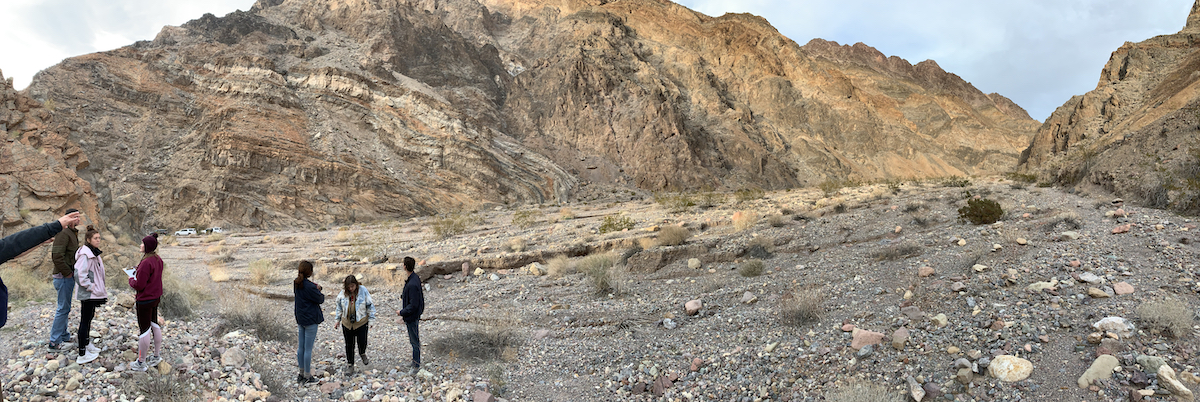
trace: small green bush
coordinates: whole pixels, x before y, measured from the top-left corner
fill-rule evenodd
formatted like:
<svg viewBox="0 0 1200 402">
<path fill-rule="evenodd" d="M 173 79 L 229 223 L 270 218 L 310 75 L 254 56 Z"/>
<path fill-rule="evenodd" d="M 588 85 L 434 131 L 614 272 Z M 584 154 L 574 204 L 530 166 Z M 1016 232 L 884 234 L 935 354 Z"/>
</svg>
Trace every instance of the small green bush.
<svg viewBox="0 0 1200 402">
<path fill-rule="evenodd" d="M 455 213 L 438 216 L 433 222 L 432 227 L 435 238 L 442 239 L 465 233 L 475 220 L 474 216 L 469 214 Z"/>
<path fill-rule="evenodd" d="M 654 198 L 656 202 L 669 212 L 673 214 L 677 214 L 687 212 L 696 204 L 695 200 L 688 194 L 678 193 L 680 194 L 656 194 Z"/>
<path fill-rule="evenodd" d="M 1024 174 L 1015 172 L 1011 172 L 1006 174 L 1007 178 L 1016 182 L 1025 183 L 1037 183 L 1037 175 L 1033 174 Z"/>
<path fill-rule="evenodd" d="M 941 184 L 942 187 L 956 187 L 960 188 L 964 187 L 968 187 L 972 184 L 969 179 L 957 176 L 952 176 L 943 180 Z"/>
<path fill-rule="evenodd" d="M 761 275 L 764 270 L 764 264 L 762 260 L 756 259 L 751 259 L 742 263 L 739 267 L 738 271 L 741 276 L 746 277 L 755 277 Z"/>
<path fill-rule="evenodd" d="M 612 232 L 616 232 L 624 230 L 630 230 L 634 228 L 636 224 L 632 219 L 626 216 L 616 216 L 610 215 L 604 217 L 598 231 L 602 234 Z"/>
<path fill-rule="evenodd" d="M 711 208 L 723 204 L 726 198 L 726 194 L 711 191 L 707 191 L 700 194 L 697 205 L 703 208 Z"/>
<path fill-rule="evenodd" d="M 761 199 L 765 194 L 764 190 L 757 188 L 745 188 L 735 192 L 735 196 L 738 202 L 743 202 Z"/>
<path fill-rule="evenodd" d="M 968 221 L 976 225 L 996 223 L 1003 215 L 1003 210 L 998 202 L 985 198 L 979 199 L 969 199 L 967 206 L 963 207 L 958 210 L 960 220 Z"/>
<path fill-rule="evenodd" d="M 827 180 L 818 184 L 818 187 L 822 192 L 825 197 L 829 197 L 834 195 L 838 193 L 845 185 L 844 181 L 836 180 Z"/>
<path fill-rule="evenodd" d="M 676 246 L 685 243 L 692 235 L 691 231 L 679 225 L 671 225 L 662 228 L 657 237 L 657 244 L 661 246 Z"/>
</svg>

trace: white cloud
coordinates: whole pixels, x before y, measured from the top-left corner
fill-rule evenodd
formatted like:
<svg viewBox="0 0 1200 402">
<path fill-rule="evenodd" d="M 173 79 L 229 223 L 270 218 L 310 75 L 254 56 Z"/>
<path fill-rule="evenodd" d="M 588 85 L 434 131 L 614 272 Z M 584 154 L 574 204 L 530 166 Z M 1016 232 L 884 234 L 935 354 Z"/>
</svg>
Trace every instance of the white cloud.
<svg viewBox="0 0 1200 402">
<path fill-rule="evenodd" d="M 139 40 L 151 40 L 165 25 L 178 25 L 207 13 L 223 15 L 238 9 L 248 10 L 253 4 L 253 0 L 210 0 L 201 2 L 148 0 L 5 0 L 5 12 L 0 13 L 0 67 L 6 77 L 13 77 L 15 86 L 19 89 L 25 87 L 36 72 L 51 66 L 68 57 L 125 46 Z"/>
</svg>

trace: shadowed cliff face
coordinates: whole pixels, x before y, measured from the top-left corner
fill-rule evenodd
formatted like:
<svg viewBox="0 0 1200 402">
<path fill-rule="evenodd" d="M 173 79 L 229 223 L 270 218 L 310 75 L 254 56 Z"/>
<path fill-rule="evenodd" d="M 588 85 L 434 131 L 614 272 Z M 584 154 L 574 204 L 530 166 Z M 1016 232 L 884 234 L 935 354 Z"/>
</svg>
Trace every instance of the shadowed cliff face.
<svg viewBox="0 0 1200 402">
<path fill-rule="evenodd" d="M 1021 171 L 1038 174 L 1040 180 L 1083 189 L 1100 190 L 1154 207 L 1173 209 L 1188 213 L 1200 213 L 1200 145 L 1195 144 L 1200 130 L 1200 40 L 1200 0 L 1193 7 L 1186 26 L 1179 33 L 1155 37 L 1138 43 L 1127 43 L 1115 51 L 1101 73 L 1096 89 L 1081 96 L 1075 96 L 1055 111 L 1041 127 L 1022 158 Z"/>
<path fill-rule="evenodd" d="M 434 213 L 495 203 L 520 203 L 581 199 L 623 188 L 646 190 L 777 188 L 814 184 L 827 179 L 873 179 L 999 173 L 1011 167 L 1037 124 L 1012 102 L 996 94 L 986 95 L 929 61 L 913 65 L 863 45 L 845 46 L 817 39 L 801 48 L 756 16 L 734 15 L 711 18 L 666 1 L 374 0 L 262 0 L 249 11 L 218 17 L 207 15 L 178 27 L 165 27 L 154 41 L 70 59 L 35 76 L 29 94 L 58 103 L 62 118 L 93 161 L 81 174 L 95 185 L 105 209 L 139 226 L 206 225 L 269 227 L 329 224 Z"/>
<path fill-rule="evenodd" d="M 83 211 L 84 217 L 80 229 L 92 224 L 103 231 L 107 227 L 100 219 L 97 199 L 90 184 L 77 174 L 77 170 L 87 168 L 90 162 L 78 144 L 68 140 L 70 130 L 54 120 L 54 104 L 45 105 L 15 91 L 11 82 L 0 73 L 0 135 L 4 136 L 0 148 L 0 237 L 57 219 L 71 207 Z M 48 262 L 48 252 L 30 252 L 18 264 L 31 267 Z"/>
</svg>

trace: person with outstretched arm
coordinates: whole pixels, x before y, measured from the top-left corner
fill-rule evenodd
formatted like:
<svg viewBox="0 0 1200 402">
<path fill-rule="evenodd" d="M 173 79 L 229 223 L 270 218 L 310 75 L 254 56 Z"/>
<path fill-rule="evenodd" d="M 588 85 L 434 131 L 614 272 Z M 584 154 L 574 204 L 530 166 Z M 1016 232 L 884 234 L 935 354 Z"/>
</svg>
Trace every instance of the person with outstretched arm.
<svg viewBox="0 0 1200 402">
<path fill-rule="evenodd" d="M 51 239 L 65 227 L 78 225 L 80 218 L 79 212 L 72 212 L 61 217 L 55 221 L 31 228 L 0 239 L 0 265 L 15 258 Z M 7 324 L 9 292 L 0 277 L 0 297 L 4 304 L 3 308 L 0 312 L 0 329 Z M 3 388 L 0 384 L 0 400 L 3 400 Z"/>
<path fill-rule="evenodd" d="M 402 317 L 406 325 L 412 351 L 412 370 L 420 369 L 420 354 L 419 321 L 425 307 L 422 285 L 420 278 L 415 272 L 415 259 L 406 256 L 403 261 L 404 266 L 408 276 L 402 291 L 402 309 L 396 312 Z"/>
</svg>

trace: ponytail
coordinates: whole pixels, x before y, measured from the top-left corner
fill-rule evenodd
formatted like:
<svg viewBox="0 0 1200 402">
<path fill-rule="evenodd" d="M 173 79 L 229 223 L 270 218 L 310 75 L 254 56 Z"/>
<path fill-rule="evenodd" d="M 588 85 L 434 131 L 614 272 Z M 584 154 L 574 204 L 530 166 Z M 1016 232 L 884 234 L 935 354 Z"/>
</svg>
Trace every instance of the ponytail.
<svg viewBox="0 0 1200 402">
<path fill-rule="evenodd" d="M 313 267 L 312 263 L 306 260 L 302 260 L 299 264 L 298 269 L 298 277 L 294 281 L 294 288 L 300 288 L 302 285 L 304 280 L 312 276 L 313 274 Z"/>
<path fill-rule="evenodd" d="M 85 243 L 89 242 L 92 237 L 93 236 L 99 234 L 99 231 L 92 225 L 88 225 L 86 228 L 85 235 L 84 240 L 85 238 Z"/>
</svg>

